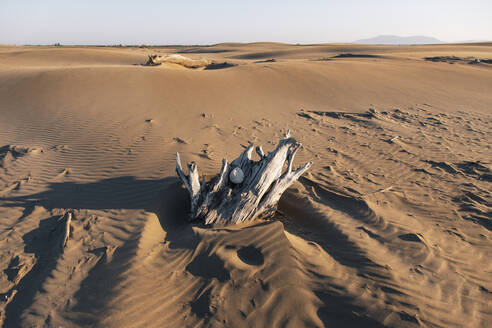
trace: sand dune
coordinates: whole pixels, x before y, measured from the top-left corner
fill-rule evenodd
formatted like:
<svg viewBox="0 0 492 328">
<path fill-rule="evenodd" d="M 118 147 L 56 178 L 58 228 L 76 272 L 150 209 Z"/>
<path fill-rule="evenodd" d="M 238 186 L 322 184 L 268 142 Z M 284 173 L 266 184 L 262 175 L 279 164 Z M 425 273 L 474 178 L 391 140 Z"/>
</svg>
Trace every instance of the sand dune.
<svg viewBox="0 0 492 328">
<path fill-rule="evenodd" d="M 492 65 L 485 62 L 473 65 L 464 60 L 452 63 L 423 59 L 438 56 L 491 59 L 491 44 L 396 47 L 337 44 L 299 46 L 274 43 L 237 44 L 229 43 L 206 47 L 105 48 L 101 47 L 0 47 L 0 179 L 0 319 L 4 327 L 57 326 L 70 327 L 342 327 L 486 327 L 492 320 L 491 214 L 492 210 Z M 222 158 L 234 159 L 250 141 L 270 151 L 287 127 L 304 146 L 297 156 L 297 164 L 312 160 L 314 165 L 282 198 L 275 218 L 246 225 L 223 227 L 203 227 L 186 223 L 189 197 L 174 174 L 175 154 L 178 150 L 184 161 L 195 161 L 205 176 L 218 173 Z M 229 63 L 211 70 L 180 65 L 142 66 L 150 54 L 166 55 L 179 54 L 198 62 Z M 60 248 L 63 232 L 63 215 L 73 212 L 71 235 L 65 248 Z"/>
</svg>

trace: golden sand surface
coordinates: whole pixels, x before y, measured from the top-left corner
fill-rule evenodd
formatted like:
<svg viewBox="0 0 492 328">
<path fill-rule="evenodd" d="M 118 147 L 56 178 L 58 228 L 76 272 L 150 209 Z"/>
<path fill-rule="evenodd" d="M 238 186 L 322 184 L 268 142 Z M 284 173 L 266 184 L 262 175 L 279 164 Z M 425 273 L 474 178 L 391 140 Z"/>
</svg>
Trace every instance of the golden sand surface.
<svg viewBox="0 0 492 328">
<path fill-rule="evenodd" d="M 0 323 L 5 327 L 485 327 L 492 323 L 492 62 L 492 43 L 416 46 L 376 46 L 344 44 L 292 45 L 275 43 L 225 44 L 203 47 L 0 47 Z M 283 195 L 275 218 L 234 226 L 205 227 L 187 222 L 188 196 L 175 175 L 175 153 L 179 151 L 184 162 L 195 161 L 203 175 L 218 174 L 222 158 L 233 159 L 251 142 L 270 152 L 288 127 L 303 147 L 296 157 L 296 165 L 313 160 L 313 167 Z M 191 69 L 176 62 L 150 67 L 142 66 L 151 54 L 164 56 L 177 55 L 212 64 Z M 72 210 L 72 232 L 65 248 L 60 248 L 62 216 Z"/>
</svg>

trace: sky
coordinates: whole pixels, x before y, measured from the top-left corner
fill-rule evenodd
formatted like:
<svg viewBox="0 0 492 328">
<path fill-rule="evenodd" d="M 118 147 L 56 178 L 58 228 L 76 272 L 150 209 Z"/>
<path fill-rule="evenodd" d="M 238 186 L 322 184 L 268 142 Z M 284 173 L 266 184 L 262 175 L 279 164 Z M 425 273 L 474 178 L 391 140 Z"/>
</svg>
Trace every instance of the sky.
<svg viewBox="0 0 492 328">
<path fill-rule="evenodd" d="M 471 40 L 492 40 L 492 0 L 416 0 L 412 1 L 360 0 L 323 1 L 319 0 L 261 0 L 202 0 L 146 1 L 112 0 L 0 0 L 0 44 L 99 44 L 103 45 L 120 44 L 159 44 L 212 44 L 224 42 L 246 42 L 271 41 L 302 44 L 336 42 L 351 42 L 360 39 L 389 34 L 403 36 L 423 35 L 434 37 L 447 42 Z"/>
</svg>

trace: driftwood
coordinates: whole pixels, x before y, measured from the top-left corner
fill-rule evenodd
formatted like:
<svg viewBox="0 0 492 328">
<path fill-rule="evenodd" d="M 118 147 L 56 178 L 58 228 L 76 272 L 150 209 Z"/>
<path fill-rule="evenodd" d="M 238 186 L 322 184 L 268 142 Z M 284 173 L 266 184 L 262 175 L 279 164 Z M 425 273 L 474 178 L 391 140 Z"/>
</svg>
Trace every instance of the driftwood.
<svg viewBox="0 0 492 328">
<path fill-rule="evenodd" d="M 158 60 L 160 56 L 156 55 L 148 55 L 148 61 L 143 65 L 146 66 L 156 66 L 161 65 L 161 61 L 160 63 Z"/>
<path fill-rule="evenodd" d="M 63 250 L 66 246 L 67 243 L 70 236 L 71 228 L 71 224 L 72 214 L 71 212 L 67 212 L 62 219 L 62 222 L 64 219 L 63 237 L 61 241 L 61 249 Z"/>
<path fill-rule="evenodd" d="M 187 68 L 191 68 L 193 69 L 205 67 L 212 65 L 210 61 L 205 59 L 194 59 L 182 56 L 178 54 L 163 55 L 163 56 L 155 54 L 151 55 L 148 55 L 148 59 L 144 66 L 156 66 L 160 65 L 164 63 L 171 64 L 177 64 Z"/>
<path fill-rule="evenodd" d="M 273 215 L 277 208 L 277 204 L 283 192 L 311 166 L 311 161 L 296 170 L 292 170 L 293 162 L 296 153 L 302 144 L 290 137 L 290 130 L 285 137 L 281 139 L 276 148 L 266 156 L 261 146 L 256 147 L 256 151 L 260 158 L 259 162 L 252 160 L 253 145 L 252 144 L 243 151 L 240 156 L 229 164 L 227 160 L 223 158 L 221 172 L 208 183 L 204 180 L 200 183 L 197 167 L 195 163 L 188 163 L 188 176 L 183 172 L 180 159 L 179 153 L 176 154 L 176 173 L 189 192 L 191 200 L 190 220 L 202 222 L 206 224 L 221 223 L 219 224 L 239 223 Z M 287 161 L 287 168 L 284 172 L 284 165 Z"/>
</svg>

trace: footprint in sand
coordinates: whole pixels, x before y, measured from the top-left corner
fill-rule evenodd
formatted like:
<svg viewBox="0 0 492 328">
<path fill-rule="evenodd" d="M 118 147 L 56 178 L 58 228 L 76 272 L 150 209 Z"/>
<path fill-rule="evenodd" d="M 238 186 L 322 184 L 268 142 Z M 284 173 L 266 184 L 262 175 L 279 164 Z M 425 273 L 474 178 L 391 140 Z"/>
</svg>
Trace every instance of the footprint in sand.
<svg viewBox="0 0 492 328">
<path fill-rule="evenodd" d="M 216 124 L 212 124 L 214 125 L 210 125 L 203 128 L 206 129 L 208 129 L 215 132 L 215 133 L 219 135 L 223 135 L 224 132 L 222 128 L 220 128 L 220 126 Z"/>
<path fill-rule="evenodd" d="M 67 151 L 72 149 L 68 146 L 63 144 L 58 144 L 60 145 L 55 145 L 50 148 L 50 150 L 57 151 Z"/>
<path fill-rule="evenodd" d="M 408 234 L 403 234 L 398 236 L 399 239 L 410 242 L 417 242 L 421 243 L 422 241 L 418 234 L 411 233 L 406 233 Z"/>
<path fill-rule="evenodd" d="M 11 260 L 7 268 L 3 271 L 7 275 L 7 279 L 14 284 L 18 284 L 21 279 L 32 269 L 36 262 L 36 260 L 33 254 L 20 254 L 11 258 Z"/>
<path fill-rule="evenodd" d="M 204 144 L 204 149 L 201 150 L 201 152 L 197 154 L 199 156 L 206 159 L 211 160 L 213 159 L 213 156 L 215 153 L 212 147 L 208 144 Z"/>
<path fill-rule="evenodd" d="M 10 192 L 15 190 L 16 191 L 20 190 L 23 185 L 30 182 L 31 180 L 31 176 L 27 176 L 27 177 L 14 182 L 9 185 L 5 188 L 1 190 L 0 191 L 0 196 L 3 196 Z"/>
<path fill-rule="evenodd" d="M 7 167 L 8 164 L 13 161 L 28 154 L 35 154 L 42 153 L 44 149 L 37 147 L 26 147 L 10 145 L 6 145 L 1 147 L 0 148 L 0 167 Z"/>
<path fill-rule="evenodd" d="M 72 170 L 69 168 L 65 168 L 61 170 L 57 176 L 57 177 L 61 177 L 68 176 L 72 174 Z"/>
<path fill-rule="evenodd" d="M 173 138 L 174 141 L 180 144 L 188 144 L 190 143 L 186 140 L 178 137 Z"/>
<path fill-rule="evenodd" d="M 247 247 L 242 247 L 237 251 L 237 255 L 240 260 L 249 265 L 258 266 L 260 266 L 264 264 L 264 257 L 260 249 L 256 248 L 252 246 L 245 246 Z"/>
<path fill-rule="evenodd" d="M 241 126 L 234 126 L 233 128 L 232 135 L 234 136 L 238 136 L 240 133 L 245 132 L 246 132 L 244 128 Z"/>
</svg>

